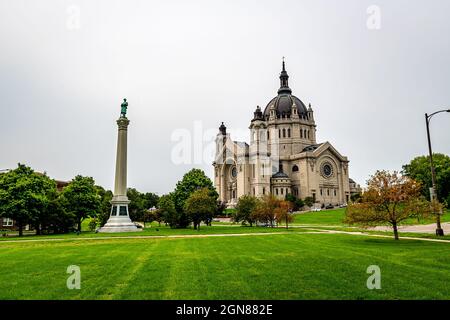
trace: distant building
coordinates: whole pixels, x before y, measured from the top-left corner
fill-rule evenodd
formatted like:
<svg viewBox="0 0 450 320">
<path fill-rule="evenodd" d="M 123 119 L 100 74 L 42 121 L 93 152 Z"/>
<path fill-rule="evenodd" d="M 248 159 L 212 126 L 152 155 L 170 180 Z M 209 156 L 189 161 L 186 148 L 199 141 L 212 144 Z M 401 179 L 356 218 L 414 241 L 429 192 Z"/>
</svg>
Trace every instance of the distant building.
<svg viewBox="0 0 450 320">
<path fill-rule="evenodd" d="M 330 142 L 317 143 L 316 138 L 316 125 L 311 105 L 307 106 L 297 97 L 293 95 L 288 83 L 288 77 L 283 60 L 282 71 L 280 75 L 280 87 L 277 94 L 267 105 L 263 110 L 258 106 L 255 111 L 249 127 L 250 131 L 250 143 L 233 141 L 224 124 L 220 126 L 216 141 L 216 155 L 214 165 L 214 183 L 221 200 L 231 207 L 235 206 L 239 197 L 246 195 L 262 196 L 270 194 L 282 199 L 289 193 L 298 198 L 312 197 L 317 204 L 336 205 L 347 203 L 350 199 L 351 191 L 348 167 L 349 160 L 337 151 Z"/>
<path fill-rule="evenodd" d="M 357 184 L 354 180 L 350 178 L 349 180 L 350 188 L 350 194 L 352 195 L 356 194 L 360 194 L 362 193 L 362 189 L 359 184 Z"/>
</svg>

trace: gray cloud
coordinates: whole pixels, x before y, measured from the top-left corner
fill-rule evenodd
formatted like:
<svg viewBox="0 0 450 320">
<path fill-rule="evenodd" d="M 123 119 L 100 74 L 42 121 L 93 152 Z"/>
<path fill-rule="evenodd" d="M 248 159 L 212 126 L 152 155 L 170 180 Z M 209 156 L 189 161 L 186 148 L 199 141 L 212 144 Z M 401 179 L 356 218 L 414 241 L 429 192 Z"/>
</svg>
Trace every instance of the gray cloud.
<svg viewBox="0 0 450 320">
<path fill-rule="evenodd" d="M 0 168 L 12 168 L 20 161 L 59 179 L 71 179 L 75 174 L 92 175 L 99 184 L 112 189 L 116 143 L 116 124 L 122 98 L 129 99 L 129 184 L 141 190 L 163 193 L 170 191 L 186 170 L 192 167 L 200 167 L 212 174 L 211 160 L 200 164 L 176 165 L 171 162 L 171 133 L 179 128 L 193 129 L 194 121 L 201 120 L 204 128 L 217 128 L 221 121 L 225 121 L 235 139 L 249 141 L 248 133 L 233 135 L 233 128 L 241 132 L 247 128 L 256 104 L 264 107 L 276 93 L 282 55 L 286 57 L 291 89 L 305 103 L 312 103 L 318 128 L 318 140 L 332 142 L 339 151 L 350 158 L 350 175 L 361 184 L 377 169 L 399 169 L 413 157 L 427 152 L 423 113 L 450 106 L 450 45 L 448 39 L 450 24 L 447 17 L 450 6 L 449 1 L 376 1 L 381 10 L 381 30 L 368 30 L 366 26 L 368 1 L 113 1 L 38 1 L 0 0 L 0 91 L 1 95 L 0 140 Z M 450 154 L 450 115 L 441 115 L 433 119 L 431 132 L 435 151 Z M 70 15 L 67 11 L 73 4 L 80 9 L 79 29 L 66 28 Z"/>
</svg>

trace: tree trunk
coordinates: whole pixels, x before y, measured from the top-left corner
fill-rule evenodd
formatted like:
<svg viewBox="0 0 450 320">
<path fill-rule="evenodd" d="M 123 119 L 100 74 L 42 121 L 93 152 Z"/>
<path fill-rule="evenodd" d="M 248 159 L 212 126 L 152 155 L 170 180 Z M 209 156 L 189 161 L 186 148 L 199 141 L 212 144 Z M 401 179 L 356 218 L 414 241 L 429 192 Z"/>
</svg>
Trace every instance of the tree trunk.
<svg viewBox="0 0 450 320">
<path fill-rule="evenodd" d="M 19 230 L 19 237 L 22 237 L 23 235 L 23 227 L 22 222 L 19 222 L 19 226 L 18 224 Z"/>
<path fill-rule="evenodd" d="M 397 224 L 395 221 L 393 224 L 394 236 L 395 240 L 399 240 L 399 238 Z"/>
<path fill-rule="evenodd" d="M 286 229 L 288 229 L 288 218 L 286 216 Z"/>
<path fill-rule="evenodd" d="M 80 219 L 79 218 L 77 225 L 77 231 L 81 233 L 81 224 L 82 220 Z"/>
</svg>

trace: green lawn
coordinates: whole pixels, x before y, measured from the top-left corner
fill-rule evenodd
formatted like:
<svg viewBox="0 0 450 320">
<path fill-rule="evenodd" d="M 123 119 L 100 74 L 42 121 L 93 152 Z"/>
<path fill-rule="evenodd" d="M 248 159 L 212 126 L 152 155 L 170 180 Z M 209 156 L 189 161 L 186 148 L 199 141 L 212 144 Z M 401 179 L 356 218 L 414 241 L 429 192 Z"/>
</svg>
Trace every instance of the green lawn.
<svg viewBox="0 0 450 320">
<path fill-rule="evenodd" d="M 295 214 L 294 223 L 297 224 L 303 224 L 326 225 L 343 225 L 343 220 L 345 216 L 345 208 L 339 209 L 324 210 L 316 212 L 308 212 Z"/>
<path fill-rule="evenodd" d="M 450 243 L 441 243 L 412 240 L 395 241 L 391 238 L 378 238 L 356 235 L 307 233 L 313 229 L 325 229 L 329 226 L 339 226 L 334 229 L 356 231 L 342 223 L 346 209 L 336 209 L 304 213 L 295 215 L 295 224 L 311 225 L 305 228 L 281 228 L 247 227 L 232 225 L 202 226 L 199 231 L 191 229 L 173 229 L 155 224 L 141 232 L 131 233 L 105 234 L 84 231 L 79 236 L 75 234 L 0 238 L 0 260 L 2 264 L 0 275 L 0 299 L 450 299 Z M 379 265 L 382 273 L 382 290 L 368 290 L 366 286 L 367 275 L 366 270 L 369 265 Z M 66 285 L 67 276 L 66 269 L 70 264 L 81 267 L 82 290 L 67 290 Z M 164 238 L 116 238 L 130 236 L 167 236 L 229 234 L 248 234 L 254 233 L 279 233 L 270 235 L 249 235 L 240 237 Z M 433 235 L 403 233 L 402 236 L 429 237 Z M 389 235 L 392 233 L 365 231 L 369 233 Z M 442 221 L 449 221 L 450 214 L 446 213 Z M 44 240 L 32 243 L 23 240 Z"/>
<path fill-rule="evenodd" d="M 294 223 L 297 224 L 305 224 L 338 226 L 345 225 L 343 221 L 345 217 L 345 208 L 340 208 L 338 209 L 324 210 L 317 212 L 311 212 L 301 213 L 295 214 Z M 402 222 L 402 225 L 429 224 L 435 223 L 435 219 L 433 218 L 422 219 L 418 220 L 414 218 L 410 218 Z M 441 218 L 441 222 L 450 222 L 450 211 L 447 211 Z"/>
<path fill-rule="evenodd" d="M 261 236 L 193 238 L 132 239 L 102 239 L 86 241 L 18 242 L 0 243 L 0 259 L 2 266 L 0 277 L 0 299 L 450 299 L 450 244 L 402 240 L 397 242 L 393 240 L 350 235 L 293 233 Z M 367 275 L 366 270 L 369 265 L 380 265 L 382 276 L 382 290 L 368 290 L 366 286 Z M 67 290 L 66 285 L 66 268 L 70 265 L 78 265 L 81 269 L 81 290 Z"/>
</svg>

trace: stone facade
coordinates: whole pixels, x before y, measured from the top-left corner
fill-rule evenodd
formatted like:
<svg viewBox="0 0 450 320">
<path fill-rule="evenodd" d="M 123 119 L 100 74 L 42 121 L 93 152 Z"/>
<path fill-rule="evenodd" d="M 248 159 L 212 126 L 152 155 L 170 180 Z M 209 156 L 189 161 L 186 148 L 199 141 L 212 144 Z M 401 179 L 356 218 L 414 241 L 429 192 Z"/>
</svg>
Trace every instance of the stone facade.
<svg viewBox="0 0 450 320">
<path fill-rule="evenodd" d="M 280 88 L 277 96 L 268 103 L 264 111 L 258 106 L 250 123 L 250 143 L 233 141 L 224 124 L 220 126 L 216 141 L 216 158 L 214 164 L 214 182 L 221 201 L 232 207 L 237 203 L 238 198 L 244 195 L 262 196 L 268 194 L 272 194 L 283 199 L 288 193 L 300 198 L 312 197 L 316 203 L 338 205 L 347 203 L 350 199 L 350 190 L 348 166 L 349 160 L 337 151 L 329 142 L 317 143 L 316 138 L 316 127 L 313 110 L 311 106 L 306 107 L 301 100 L 294 96 L 288 85 L 288 76 L 283 61 L 283 67 L 280 77 Z"/>
</svg>

